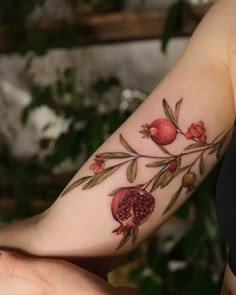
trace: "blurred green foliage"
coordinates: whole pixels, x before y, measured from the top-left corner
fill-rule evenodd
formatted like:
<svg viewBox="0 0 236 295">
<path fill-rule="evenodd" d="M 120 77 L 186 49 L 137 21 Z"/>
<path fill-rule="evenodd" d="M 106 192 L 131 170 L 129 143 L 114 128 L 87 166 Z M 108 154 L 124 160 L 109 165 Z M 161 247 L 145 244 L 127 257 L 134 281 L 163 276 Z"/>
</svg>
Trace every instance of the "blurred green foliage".
<svg viewBox="0 0 236 295">
<path fill-rule="evenodd" d="M 8 24 L 22 24 L 25 22 L 26 18 L 33 10 L 36 6 L 41 5 L 46 1 L 44 0 L 23 0 L 19 1 L 13 0 L 1 0 L 0 5 L 0 17 L 1 23 Z"/>
<path fill-rule="evenodd" d="M 43 87 L 36 85 L 31 85 L 31 102 L 24 109 L 22 113 L 22 122 L 24 125 L 27 121 L 31 112 L 41 106 L 46 106 L 52 109 L 61 118 L 69 121 L 68 128 L 55 140 L 48 138 L 41 139 L 41 147 L 47 148 L 49 144 L 53 142 L 54 147 L 52 153 L 46 155 L 44 161 L 53 167 L 68 159 L 74 161 L 85 146 L 86 154 L 88 158 L 93 152 L 106 138 L 112 132 L 117 129 L 123 120 L 129 115 L 124 112 L 119 112 L 116 108 L 105 112 L 99 112 L 99 106 L 107 102 L 103 99 L 104 95 L 116 87 L 120 87 L 120 82 L 117 77 L 99 78 L 90 84 L 90 94 L 93 98 L 88 101 L 84 93 L 76 89 L 76 80 L 74 72 L 72 68 L 67 68 L 62 73 L 58 73 L 58 78 L 53 85 Z M 109 107 L 109 105 L 104 107 Z"/>
</svg>

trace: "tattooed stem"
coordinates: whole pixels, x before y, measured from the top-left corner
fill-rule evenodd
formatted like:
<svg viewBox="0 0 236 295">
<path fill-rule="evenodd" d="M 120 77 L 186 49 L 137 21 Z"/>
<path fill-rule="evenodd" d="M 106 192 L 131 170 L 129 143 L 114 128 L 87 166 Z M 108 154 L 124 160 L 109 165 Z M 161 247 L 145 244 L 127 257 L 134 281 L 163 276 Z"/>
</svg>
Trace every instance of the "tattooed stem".
<svg viewBox="0 0 236 295">
<path fill-rule="evenodd" d="M 155 174 L 153 178 L 150 178 L 152 179 L 148 181 L 145 185 L 143 189 L 145 189 L 143 190 L 147 189 L 147 187 L 153 182 L 151 181 L 155 181 L 154 180 L 158 174 L 159 174 L 163 171 L 164 171 L 167 166 L 166 164 L 157 174 Z"/>
<path fill-rule="evenodd" d="M 177 157 L 173 155 L 172 157 L 168 156 L 164 157 L 152 156 L 142 155 L 140 154 L 136 157 L 138 158 L 142 158 L 157 159 L 163 159 L 161 160 L 169 159 Z"/>
<path fill-rule="evenodd" d="M 212 148 L 221 142 L 219 141 L 213 144 L 207 144 L 207 147 L 203 148 L 205 149 L 196 150 L 184 153 L 180 153 L 179 156 L 182 156 L 190 154 L 199 152 L 204 151 L 205 151 Z"/>
<path fill-rule="evenodd" d="M 201 154 L 191 163 L 193 164 L 190 164 L 190 166 L 188 170 L 188 172 L 191 170 L 194 165 L 198 160 L 200 158 L 203 156 L 204 152 L 206 152 L 207 149 L 206 149 L 201 152 L 203 153 L 199 153 Z"/>
</svg>

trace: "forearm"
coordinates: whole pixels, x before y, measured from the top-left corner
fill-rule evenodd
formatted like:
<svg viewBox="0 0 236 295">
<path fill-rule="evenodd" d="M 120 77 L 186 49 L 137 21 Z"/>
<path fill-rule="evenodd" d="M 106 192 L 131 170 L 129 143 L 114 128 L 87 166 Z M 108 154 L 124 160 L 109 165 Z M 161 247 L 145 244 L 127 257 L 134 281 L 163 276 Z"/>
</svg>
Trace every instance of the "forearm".
<svg viewBox="0 0 236 295">
<path fill-rule="evenodd" d="M 39 235 L 39 226 L 40 222 L 45 214 L 45 212 L 36 216 L 23 220 L 19 221 L 1 225 L 0 228 L 0 248 L 7 248 L 25 251 L 29 253 L 36 253 L 35 244 Z"/>
</svg>

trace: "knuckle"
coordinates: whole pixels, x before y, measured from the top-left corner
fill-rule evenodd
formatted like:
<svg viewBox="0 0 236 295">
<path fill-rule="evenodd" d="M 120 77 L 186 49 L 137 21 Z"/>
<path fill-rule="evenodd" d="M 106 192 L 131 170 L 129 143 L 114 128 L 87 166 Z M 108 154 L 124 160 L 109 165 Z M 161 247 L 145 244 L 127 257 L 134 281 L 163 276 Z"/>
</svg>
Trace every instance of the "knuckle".
<svg viewBox="0 0 236 295">
<path fill-rule="evenodd" d="M 7 276 L 13 275 L 15 267 L 17 260 L 17 255 L 15 253 L 11 252 L 1 251 L 0 260 L 0 275 L 9 275 Z"/>
</svg>

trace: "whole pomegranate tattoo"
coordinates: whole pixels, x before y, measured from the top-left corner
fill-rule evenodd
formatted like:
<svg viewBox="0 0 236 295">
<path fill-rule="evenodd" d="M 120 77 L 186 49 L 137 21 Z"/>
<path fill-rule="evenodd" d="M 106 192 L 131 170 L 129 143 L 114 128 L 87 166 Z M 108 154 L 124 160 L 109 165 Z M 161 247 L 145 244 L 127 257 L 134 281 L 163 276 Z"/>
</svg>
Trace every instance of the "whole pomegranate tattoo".
<svg viewBox="0 0 236 295">
<path fill-rule="evenodd" d="M 158 145 L 167 145 L 172 143 L 175 139 L 177 134 L 177 130 L 173 123 L 170 120 L 166 119 L 158 119 L 154 121 L 149 125 L 149 124 L 142 125 L 143 129 L 139 132 L 143 134 L 143 138 L 151 138 L 153 142 L 154 142 Z"/>
<path fill-rule="evenodd" d="M 187 193 L 193 191 L 196 187 L 196 183 L 198 179 L 197 172 L 201 175 L 205 172 L 205 154 L 211 155 L 215 153 L 216 157 L 219 159 L 224 141 L 231 129 L 222 132 L 213 139 L 212 142 L 207 142 L 206 130 L 203 121 L 194 122 L 190 124 L 184 132 L 178 123 L 179 113 L 183 99 L 181 98 L 175 105 L 174 110 L 167 102 L 165 98 L 161 101 L 166 118 L 159 118 L 152 120 L 150 124 L 144 124 L 140 132 L 144 138 L 150 138 L 159 148 L 164 155 L 155 154 L 149 155 L 142 154 L 132 147 L 120 133 L 119 139 L 123 150 L 115 152 L 104 152 L 96 154 L 93 161 L 89 166 L 92 173 L 74 181 L 66 187 L 61 195 L 62 197 L 82 184 L 82 190 L 89 189 L 105 181 L 115 173 L 120 168 L 127 165 L 126 172 L 126 177 L 127 181 L 130 185 L 125 184 L 125 187 L 118 187 L 108 195 L 112 197 L 111 204 L 111 210 L 112 216 L 118 227 L 113 230 L 116 235 L 122 237 L 116 249 L 120 249 L 128 242 L 134 243 L 137 239 L 139 231 L 139 227 L 149 219 L 155 208 L 155 200 L 152 194 L 158 189 L 162 190 L 181 174 L 179 186 L 173 194 L 168 200 L 167 205 L 163 211 L 162 215 L 167 213 L 175 204 L 183 190 Z M 146 164 L 145 167 L 154 169 L 153 177 L 142 184 L 134 184 L 138 173 L 141 158 L 148 160 L 153 159 L 151 163 Z M 190 141 L 190 144 L 185 147 L 182 153 L 176 154 L 171 153 L 166 147 L 175 141 L 177 136 L 183 136 L 184 140 Z M 191 154 L 191 159 L 189 164 L 183 165 L 182 158 Z M 192 157 L 193 154 L 197 154 L 193 161 Z"/>
<path fill-rule="evenodd" d="M 189 172 L 185 174 L 182 178 L 182 186 L 186 188 L 187 188 L 187 192 L 193 191 L 195 189 L 195 185 L 194 184 L 196 180 L 196 178 L 197 178 L 195 173 L 193 172 Z"/>
</svg>

